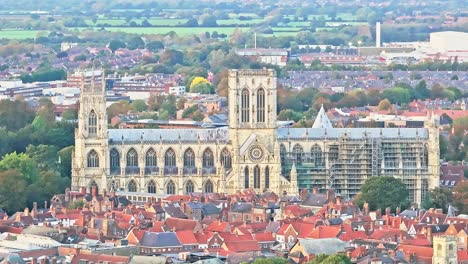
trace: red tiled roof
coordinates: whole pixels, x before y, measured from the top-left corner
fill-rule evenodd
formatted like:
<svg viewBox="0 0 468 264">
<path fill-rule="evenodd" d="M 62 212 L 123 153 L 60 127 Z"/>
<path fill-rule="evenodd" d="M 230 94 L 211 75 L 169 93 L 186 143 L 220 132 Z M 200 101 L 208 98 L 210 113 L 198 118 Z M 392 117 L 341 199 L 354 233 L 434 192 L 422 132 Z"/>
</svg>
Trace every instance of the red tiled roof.
<svg viewBox="0 0 468 264">
<path fill-rule="evenodd" d="M 175 232 L 177 237 L 182 245 L 189 245 L 198 244 L 198 242 L 194 234 L 191 230 L 186 230 L 182 231 L 177 231 Z"/>
<path fill-rule="evenodd" d="M 237 241 L 225 242 L 223 247 L 225 247 L 228 251 L 237 252 L 247 252 L 260 251 L 260 249 L 259 245 L 257 241 L 252 240 L 250 241 Z"/>
<path fill-rule="evenodd" d="M 172 231 L 172 230 L 176 231 L 185 230 L 189 230 L 193 231 L 195 228 L 197 224 L 197 221 L 188 219 L 172 218 L 168 218 L 165 223 L 168 229 Z"/>
<path fill-rule="evenodd" d="M 0 233 L 8 232 L 11 233 L 17 234 L 21 234 L 23 230 L 23 228 L 18 228 L 11 226 L 4 226 L 0 225 Z"/>
<path fill-rule="evenodd" d="M 153 221 L 152 223 L 152 227 L 150 229 L 151 232 L 161 232 L 165 231 L 163 229 L 164 223 L 160 221 Z"/>
<path fill-rule="evenodd" d="M 255 240 L 259 242 L 266 242 L 275 241 L 275 239 L 273 235 L 273 233 L 269 232 L 267 233 L 257 233 L 253 234 Z"/>
<path fill-rule="evenodd" d="M 463 263 L 468 262 L 468 251 L 464 251 L 462 250 L 457 252 L 458 256 L 458 261 L 459 263 Z"/>
<path fill-rule="evenodd" d="M 404 231 L 398 230 L 400 229 L 389 228 L 386 228 L 382 229 L 376 229 L 369 237 L 369 238 L 377 240 L 387 240 L 386 238 L 396 239 L 395 238 L 395 237 L 399 238 L 400 234 Z"/>
<path fill-rule="evenodd" d="M 199 244 L 207 244 L 207 240 L 214 234 L 211 232 L 204 232 L 202 233 L 195 233 L 194 235 L 196 239 Z"/>
<path fill-rule="evenodd" d="M 341 231 L 341 228 L 338 226 L 318 226 L 317 228 L 307 235 L 306 234 L 306 238 L 312 238 L 316 239 L 329 238 L 338 237 Z"/>
<path fill-rule="evenodd" d="M 404 245 L 400 244 L 396 249 L 402 252 L 407 256 L 411 254 L 415 254 L 418 260 L 425 260 L 430 262 L 428 263 L 431 263 L 433 254 L 433 249 L 430 247 L 417 246 L 409 245 Z"/>
<path fill-rule="evenodd" d="M 253 240 L 253 236 L 250 234 L 242 235 L 238 235 L 229 233 L 221 232 L 223 233 L 219 233 L 219 235 L 225 242 L 236 241 L 246 241 Z"/>
<path fill-rule="evenodd" d="M 368 251 L 365 246 L 360 246 L 358 247 L 354 250 L 353 251 L 351 254 L 351 258 L 359 258 L 365 255 L 367 252 Z"/>
<path fill-rule="evenodd" d="M 299 233 L 299 237 L 301 238 L 305 238 L 308 235 L 313 231 L 315 230 L 315 225 L 313 224 L 296 222 L 292 224 L 295 230 Z"/>
<path fill-rule="evenodd" d="M 206 226 L 206 231 L 217 232 L 227 232 L 229 228 L 230 224 L 227 222 L 216 221 L 212 223 L 207 227 Z"/>
<path fill-rule="evenodd" d="M 280 235 L 284 235 L 286 231 L 289 227 L 290 226 L 292 225 L 290 224 L 283 224 L 279 230 L 278 230 L 277 234 Z"/>
</svg>

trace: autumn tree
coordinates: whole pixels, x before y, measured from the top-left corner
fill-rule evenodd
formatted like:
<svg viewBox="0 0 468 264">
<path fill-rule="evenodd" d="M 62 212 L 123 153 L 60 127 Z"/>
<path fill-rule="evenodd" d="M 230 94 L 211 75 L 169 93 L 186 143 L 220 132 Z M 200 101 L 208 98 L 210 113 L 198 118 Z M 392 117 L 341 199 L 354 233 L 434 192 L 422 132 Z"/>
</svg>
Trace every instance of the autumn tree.
<svg viewBox="0 0 468 264">
<path fill-rule="evenodd" d="M 389 100 L 385 98 L 386 99 L 381 100 L 378 105 L 378 109 L 381 110 L 390 110 L 392 106 L 392 105 Z"/>
<path fill-rule="evenodd" d="M 453 191 L 454 195 L 453 196 L 453 202 L 454 206 L 458 209 L 461 214 L 468 214 L 468 181 L 463 181 L 456 186 Z"/>
</svg>

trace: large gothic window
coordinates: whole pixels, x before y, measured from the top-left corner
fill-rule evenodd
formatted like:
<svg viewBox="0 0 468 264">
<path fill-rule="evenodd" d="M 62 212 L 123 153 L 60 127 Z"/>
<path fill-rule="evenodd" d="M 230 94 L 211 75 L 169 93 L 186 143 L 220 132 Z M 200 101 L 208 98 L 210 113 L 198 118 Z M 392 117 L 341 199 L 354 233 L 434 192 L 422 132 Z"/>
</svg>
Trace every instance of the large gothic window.
<svg viewBox="0 0 468 264">
<path fill-rule="evenodd" d="M 189 180 L 189 182 L 188 180 L 185 187 L 186 193 L 193 193 L 195 188 L 194 189 L 194 185 L 193 182 Z"/>
<path fill-rule="evenodd" d="M 249 108 L 250 104 L 249 99 L 250 97 L 249 92 L 247 89 L 243 89 L 241 93 L 241 122 L 245 123 L 246 122 L 250 122 L 249 117 L 250 117 Z"/>
<path fill-rule="evenodd" d="M 96 135 L 97 133 L 97 116 L 93 109 L 89 114 L 88 119 L 88 133 L 91 135 Z"/>
<path fill-rule="evenodd" d="M 259 89 L 257 93 L 257 122 L 265 122 L 265 92 L 263 89 Z"/>
<path fill-rule="evenodd" d="M 245 188 L 249 188 L 249 168 L 247 167 L 245 167 L 244 174 L 244 186 Z"/>
<path fill-rule="evenodd" d="M 322 151 L 319 145 L 316 144 L 312 147 L 311 152 L 311 162 L 317 167 L 321 167 L 324 165 L 323 162 Z"/>
<path fill-rule="evenodd" d="M 169 194 L 175 194 L 175 185 L 173 181 L 171 180 L 167 183 L 166 188 L 166 193 Z"/>
<path fill-rule="evenodd" d="M 111 172 L 113 175 L 121 173 L 120 172 L 120 155 L 118 151 L 114 148 L 112 148 L 110 152 L 110 168 Z"/>
<path fill-rule="evenodd" d="M 265 188 L 269 189 L 267 188 L 269 188 L 270 178 L 270 171 L 268 165 L 265 169 Z"/>
<path fill-rule="evenodd" d="M 154 181 L 152 179 L 148 184 L 147 190 L 148 188 L 148 193 L 156 193 L 156 185 Z"/>
<path fill-rule="evenodd" d="M 254 167 L 254 188 L 258 189 L 259 187 L 260 189 L 260 169 L 258 165 Z"/>
<path fill-rule="evenodd" d="M 214 159 L 213 152 L 208 148 L 204 151 L 203 156 L 203 167 L 213 167 L 214 165 Z"/>
<path fill-rule="evenodd" d="M 205 193 L 213 193 L 213 185 L 212 181 L 208 180 L 205 184 Z"/>
<path fill-rule="evenodd" d="M 168 167 L 175 167 L 176 165 L 176 156 L 174 150 L 171 148 L 167 150 L 165 154 L 165 166 Z"/>
<path fill-rule="evenodd" d="M 293 154 L 295 159 L 295 163 L 298 164 L 302 164 L 302 158 L 304 154 L 304 152 L 302 146 L 298 144 L 295 144 L 293 148 Z"/>
<path fill-rule="evenodd" d="M 136 192 L 137 190 L 137 185 L 135 181 L 133 180 L 131 180 L 128 185 L 128 191 L 131 192 Z"/>
<path fill-rule="evenodd" d="M 152 148 L 151 148 L 147 151 L 146 156 L 146 167 L 156 167 L 157 165 L 157 156 L 155 150 Z"/>
<path fill-rule="evenodd" d="M 95 150 L 91 150 L 88 154 L 87 159 L 87 167 L 91 167 L 91 168 L 95 167 L 99 167 L 99 158 L 97 152 Z"/>
<path fill-rule="evenodd" d="M 231 169 L 232 167 L 232 163 L 231 154 L 228 149 L 225 148 L 221 153 L 221 163 L 224 167 L 226 169 Z"/>
<path fill-rule="evenodd" d="M 192 149 L 190 148 L 186 150 L 184 154 L 184 167 L 195 167 L 195 155 Z"/>
<path fill-rule="evenodd" d="M 127 153 L 127 167 L 138 167 L 138 155 L 135 149 L 131 148 Z"/>
</svg>

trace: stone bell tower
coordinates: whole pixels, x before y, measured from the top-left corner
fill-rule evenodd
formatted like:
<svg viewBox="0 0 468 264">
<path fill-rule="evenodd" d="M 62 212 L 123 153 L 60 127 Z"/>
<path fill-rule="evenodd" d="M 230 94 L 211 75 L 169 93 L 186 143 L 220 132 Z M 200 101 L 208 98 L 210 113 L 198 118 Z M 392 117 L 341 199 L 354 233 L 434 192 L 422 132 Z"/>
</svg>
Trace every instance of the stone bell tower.
<svg viewBox="0 0 468 264">
<path fill-rule="evenodd" d="M 277 85 L 276 74 L 274 70 L 270 69 L 262 69 L 258 70 L 230 70 L 228 82 L 229 86 L 229 132 L 234 152 L 233 163 L 235 167 L 232 172 L 235 173 L 234 182 L 227 185 L 232 187 L 232 191 L 247 189 L 254 189 L 257 193 L 266 190 L 271 190 L 279 193 L 280 179 L 280 162 L 279 151 L 275 149 L 276 135 L 276 125 Z"/>
<path fill-rule="evenodd" d="M 107 183 L 106 177 L 108 168 L 108 142 L 107 121 L 105 91 L 105 75 L 103 71 L 93 71 L 82 72 L 81 80 L 80 99 L 80 105 L 78 113 L 78 127 L 75 131 L 75 148 L 72 159 L 72 190 L 79 190 L 82 186 L 90 190 L 93 185 L 99 190 L 106 189 Z"/>
</svg>

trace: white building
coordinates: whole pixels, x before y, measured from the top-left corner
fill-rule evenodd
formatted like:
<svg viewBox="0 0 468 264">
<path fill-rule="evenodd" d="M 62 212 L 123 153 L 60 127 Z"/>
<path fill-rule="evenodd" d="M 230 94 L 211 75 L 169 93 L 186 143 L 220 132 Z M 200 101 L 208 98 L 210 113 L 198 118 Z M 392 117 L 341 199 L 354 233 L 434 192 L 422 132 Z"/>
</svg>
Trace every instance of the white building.
<svg viewBox="0 0 468 264">
<path fill-rule="evenodd" d="M 446 31 L 444 32 L 438 32 L 430 33 L 430 46 L 435 50 L 441 53 L 445 53 L 449 51 L 468 51 L 468 33 L 451 31 Z"/>
</svg>

